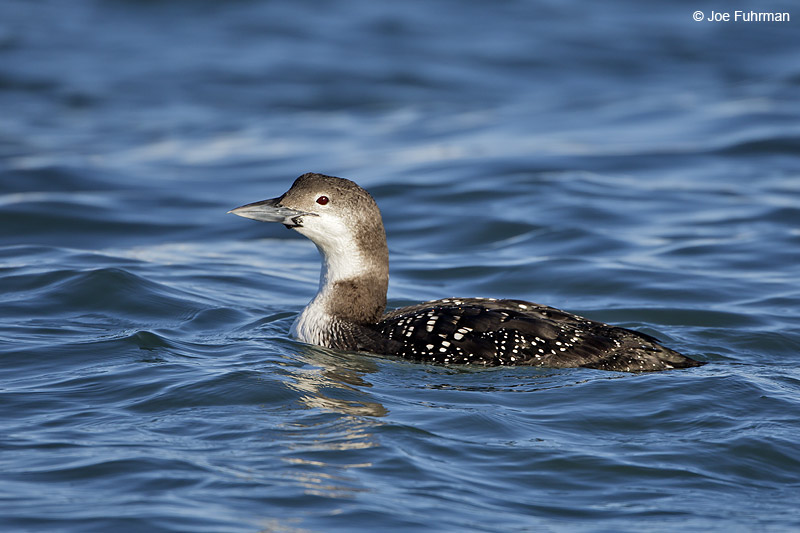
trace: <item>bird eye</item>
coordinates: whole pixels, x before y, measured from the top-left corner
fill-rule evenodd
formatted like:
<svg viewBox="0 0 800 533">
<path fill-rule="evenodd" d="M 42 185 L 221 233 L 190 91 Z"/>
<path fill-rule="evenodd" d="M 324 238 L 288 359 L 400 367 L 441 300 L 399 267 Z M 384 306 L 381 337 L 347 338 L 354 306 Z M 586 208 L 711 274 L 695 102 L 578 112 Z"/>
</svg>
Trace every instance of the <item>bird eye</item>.
<svg viewBox="0 0 800 533">
<path fill-rule="evenodd" d="M 323 195 L 317 198 L 316 202 L 321 205 L 325 205 L 329 203 L 329 199 L 328 197 Z"/>
</svg>

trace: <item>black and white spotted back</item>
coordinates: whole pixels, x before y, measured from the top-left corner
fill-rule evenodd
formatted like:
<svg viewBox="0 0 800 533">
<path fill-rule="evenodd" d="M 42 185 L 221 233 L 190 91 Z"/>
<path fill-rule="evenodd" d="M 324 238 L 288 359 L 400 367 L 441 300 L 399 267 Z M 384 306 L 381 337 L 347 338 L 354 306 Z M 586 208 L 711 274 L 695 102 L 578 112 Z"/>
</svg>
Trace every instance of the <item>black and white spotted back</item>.
<svg viewBox="0 0 800 533">
<path fill-rule="evenodd" d="M 644 334 L 594 321 L 553 308 L 524 301 L 469 298 L 465 299 L 447 299 L 428 302 L 387 313 L 375 327 L 381 335 L 392 340 L 393 354 L 406 358 L 443 364 L 510 365 L 530 365 L 554 367 L 573 367 L 584 366 L 608 370 L 647 371 L 696 366 L 696 362 L 657 344 L 657 340 Z"/>
</svg>

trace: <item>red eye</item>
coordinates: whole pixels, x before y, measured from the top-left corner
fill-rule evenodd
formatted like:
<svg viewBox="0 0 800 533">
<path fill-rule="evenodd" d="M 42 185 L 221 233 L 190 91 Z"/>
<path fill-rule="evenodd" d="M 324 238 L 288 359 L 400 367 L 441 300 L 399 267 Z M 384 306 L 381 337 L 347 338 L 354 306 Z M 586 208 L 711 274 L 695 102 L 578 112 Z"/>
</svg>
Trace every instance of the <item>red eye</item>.
<svg viewBox="0 0 800 533">
<path fill-rule="evenodd" d="M 329 203 L 329 199 L 328 197 L 323 195 L 317 198 L 316 202 L 321 205 L 325 205 Z"/>
</svg>

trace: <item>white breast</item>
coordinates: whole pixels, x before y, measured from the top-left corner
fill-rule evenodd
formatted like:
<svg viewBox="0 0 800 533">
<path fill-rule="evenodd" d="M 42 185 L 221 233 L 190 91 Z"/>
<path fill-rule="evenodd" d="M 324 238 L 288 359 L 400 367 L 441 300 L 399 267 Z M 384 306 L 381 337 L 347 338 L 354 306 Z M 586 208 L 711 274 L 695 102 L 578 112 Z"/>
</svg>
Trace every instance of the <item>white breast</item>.
<svg viewBox="0 0 800 533">
<path fill-rule="evenodd" d="M 330 316 L 325 311 L 325 306 L 319 300 L 321 295 L 319 293 L 316 298 L 312 300 L 295 320 L 291 329 L 291 335 L 299 341 L 311 344 L 330 347 L 329 343 L 327 342 L 325 333 L 330 327 L 332 321 Z"/>
</svg>

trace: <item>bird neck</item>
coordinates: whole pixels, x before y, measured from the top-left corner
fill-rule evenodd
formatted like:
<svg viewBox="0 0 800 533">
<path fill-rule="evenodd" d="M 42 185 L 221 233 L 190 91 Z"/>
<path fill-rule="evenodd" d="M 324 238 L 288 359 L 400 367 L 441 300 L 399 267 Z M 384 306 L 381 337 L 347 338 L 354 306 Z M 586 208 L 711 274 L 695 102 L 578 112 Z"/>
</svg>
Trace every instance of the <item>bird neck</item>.
<svg viewBox="0 0 800 533">
<path fill-rule="evenodd" d="M 379 238 L 361 239 L 327 239 L 322 242 L 314 241 L 323 259 L 318 292 L 294 322 L 292 329 L 294 336 L 304 342 L 321 345 L 331 345 L 328 338 L 333 324 L 341 322 L 361 325 L 377 323 L 384 313 L 388 286 L 388 252 L 385 235 L 381 230 Z"/>
<path fill-rule="evenodd" d="M 378 322 L 385 310 L 388 285 L 388 250 L 384 239 L 381 247 L 365 250 L 361 248 L 342 253 L 342 249 L 332 253 L 320 249 L 323 259 L 318 293 L 309 305 L 322 305 L 325 313 L 335 319 L 358 324 L 370 324 Z"/>
</svg>

